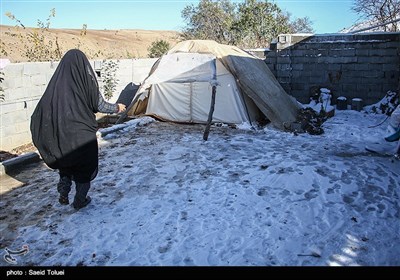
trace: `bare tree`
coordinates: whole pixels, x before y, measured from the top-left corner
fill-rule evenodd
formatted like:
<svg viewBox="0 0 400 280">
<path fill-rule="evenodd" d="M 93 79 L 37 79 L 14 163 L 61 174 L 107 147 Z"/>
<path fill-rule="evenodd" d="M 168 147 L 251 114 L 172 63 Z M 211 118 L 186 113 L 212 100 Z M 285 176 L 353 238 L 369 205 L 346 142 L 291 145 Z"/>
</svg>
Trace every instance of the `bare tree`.
<svg viewBox="0 0 400 280">
<path fill-rule="evenodd" d="M 296 18 L 295 20 L 291 20 L 290 23 L 290 32 L 293 33 L 313 33 L 315 32 L 313 28 L 312 27 L 312 22 L 309 17 L 305 17 L 303 18 Z M 288 18 L 290 18 L 290 13 L 288 13 Z"/>
<path fill-rule="evenodd" d="M 399 31 L 398 22 L 393 21 L 400 19 L 400 0 L 354 0 L 352 10 L 359 14 L 362 18 L 373 21 L 376 24 L 382 24 L 388 22 L 392 22 L 389 24 L 383 25 L 384 31 Z"/>
</svg>

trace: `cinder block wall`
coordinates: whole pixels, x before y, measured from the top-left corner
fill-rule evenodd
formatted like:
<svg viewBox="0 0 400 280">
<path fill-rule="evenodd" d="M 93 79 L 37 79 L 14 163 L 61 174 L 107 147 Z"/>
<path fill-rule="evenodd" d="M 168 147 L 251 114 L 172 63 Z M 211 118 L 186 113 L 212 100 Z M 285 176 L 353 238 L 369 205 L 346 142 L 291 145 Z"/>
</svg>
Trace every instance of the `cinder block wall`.
<svg viewBox="0 0 400 280">
<path fill-rule="evenodd" d="M 132 82 L 136 84 L 140 84 L 147 76 L 150 70 L 153 65 L 157 60 L 157 58 L 150 58 L 148 59 L 134 59 L 114 60 L 118 65 L 116 73 L 116 78 L 118 79 L 118 83 L 116 87 L 115 93 L 112 98 L 107 101 L 111 102 L 115 102 L 118 98 L 121 92 L 128 84 Z M 101 89 L 103 84 L 100 76 L 98 78 L 100 89 Z"/>
<path fill-rule="evenodd" d="M 389 90 L 396 91 L 399 84 L 400 60 L 400 33 L 373 33 L 369 34 L 347 34 L 315 35 L 307 38 L 288 47 L 278 42 L 275 50 L 268 53 L 265 61 L 288 94 L 293 96 L 302 103 L 308 103 L 311 92 L 314 88 L 323 87 L 330 89 L 333 95 L 333 102 L 340 96 L 345 96 L 350 104 L 352 98 L 362 98 L 364 105 L 373 104 L 380 100 Z"/>
<path fill-rule="evenodd" d="M 4 80 L 1 85 L 4 90 L 5 101 L 0 102 L 0 150 L 9 151 L 21 145 L 26 144 L 31 142 L 30 126 L 30 118 L 57 66 L 59 62 L 36 62 L 34 63 L 11 63 L 1 70 L 4 74 Z M 156 59 L 126 59 L 118 61 L 118 68 L 116 72 L 116 76 L 119 81 L 114 95 L 109 102 L 115 102 L 121 92 L 129 82 L 140 83 L 146 77 L 150 70 Z M 93 69 L 101 67 L 101 61 L 91 61 Z M 100 88 L 102 85 L 101 75 L 98 79 Z"/>
</svg>

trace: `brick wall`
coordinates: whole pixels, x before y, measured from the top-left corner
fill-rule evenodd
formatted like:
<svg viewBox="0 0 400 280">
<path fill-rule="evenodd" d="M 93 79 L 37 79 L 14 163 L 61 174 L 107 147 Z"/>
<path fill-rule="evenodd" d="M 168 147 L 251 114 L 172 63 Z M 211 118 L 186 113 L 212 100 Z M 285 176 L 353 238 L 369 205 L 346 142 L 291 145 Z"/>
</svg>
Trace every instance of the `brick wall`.
<svg viewBox="0 0 400 280">
<path fill-rule="evenodd" d="M 400 33 L 372 33 L 370 34 L 340 34 L 304 36 L 300 41 L 292 45 L 286 43 L 291 39 L 290 35 L 281 35 L 275 49 L 267 53 L 266 62 L 287 93 L 293 96 L 302 103 L 308 103 L 310 94 L 314 88 L 323 87 L 330 89 L 333 95 L 333 101 L 340 96 L 345 96 L 349 102 L 353 98 L 362 98 L 364 105 L 373 104 L 380 100 L 389 90 L 396 91 L 399 84 L 400 60 Z"/>
<path fill-rule="evenodd" d="M 11 63 L 1 70 L 4 74 L 4 80 L 1 85 L 4 90 L 5 101 L 0 102 L 0 150 L 9 151 L 21 145 L 26 144 L 31 142 L 30 126 L 30 118 L 34 110 L 57 66 L 59 62 L 37 62 L 33 63 Z M 116 75 L 119 81 L 116 88 L 116 92 L 109 102 L 115 102 L 121 92 L 129 82 L 140 83 L 147 75 L 156 59 L 127 59 L 118 61 L 118 68 Z M 101 66 L 101 61 L 91 61 L 92 67 L 97 71 Z M 99 85 L 102 85 L 101 77 L 98 77 Z"/>
</svg>

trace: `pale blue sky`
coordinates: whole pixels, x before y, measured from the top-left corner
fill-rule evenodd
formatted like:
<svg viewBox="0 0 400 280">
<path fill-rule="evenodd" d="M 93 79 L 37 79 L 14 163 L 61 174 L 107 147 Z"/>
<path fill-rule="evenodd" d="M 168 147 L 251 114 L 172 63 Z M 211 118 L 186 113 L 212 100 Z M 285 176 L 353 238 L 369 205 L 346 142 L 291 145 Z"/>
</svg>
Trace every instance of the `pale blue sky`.
<svg viewBox="0 0 400 280">
<path fill-rule="evenodd" d="M 5 16 L 5 12 L 11 12 L 26 26 L 37 27 L 37 20 L 46 20 L 52 8 L 56 8 L 56 17 L 51 19 L 51 28 L 68 28 L 81 29 L 83 24 L 87 24 L 87 29 L 136 29 L 159 30 L 173 30 L 180 31 L 185 25 L 181 16 L 181 12 L 184 7 L 192 3 L 196 5 L 200 1 L 173 1 L 169 0 L 147 1 L 139 1 L 129 0 L 121 1 L 63 0 L 44 1 L 32 0 L 1 0 L 1 25 L 15 25 L 15 23 Z M 335 33 L 343 28 L 351 26 L 358 18 L 350 9 L 354 0 L 275 0 L 279 7 L 291 13 L 293 18 L 308 16 L 313 22 L 313 27 L 317 33 Z"/>
</svg>

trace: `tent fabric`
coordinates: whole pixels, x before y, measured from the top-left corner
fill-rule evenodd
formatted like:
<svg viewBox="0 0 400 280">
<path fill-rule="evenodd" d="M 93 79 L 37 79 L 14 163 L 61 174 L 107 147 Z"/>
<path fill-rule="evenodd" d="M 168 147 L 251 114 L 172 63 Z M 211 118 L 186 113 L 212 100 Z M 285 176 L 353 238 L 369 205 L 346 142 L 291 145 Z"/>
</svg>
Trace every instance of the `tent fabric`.
<svg viewBox="0 0 400 280">
<path fill-rule="evenodd" d="M 167 52 L 167 54 L 180 53 L 194 53 L 207 54 L 211 54 L 215 55 L 219 60 L 229 55 L 234 56 L 238 56 L 245 57 L 254 58 L 254 56 L 246 52 L 235 46 L 220 44 L 215 41 L 211 40 L 186 40 L 188 41 L 183 41 L 177 44 Z"/>
<path fill-rule="evenodd" d="M 189 82 L 187 81 L 196 82 L 208 82 L 213 80 L 216 73 L 215 56 L 208 54 L 197 55 L 190 53 L 184 53 L 180 54 L 173 54 L 165 56 L 160 61 L 157 68 L 164 69 L 168 69 L 168 71 L 156 71 L 145 81 L 149 84 L 167 82 Z"/>
<path fill-rule="evenodd" d="M 146 114 L 156 116 L 166 120 L 174 120 L 180 122 L 207 123 L 211 100 L 211 94 L 212 86 L 206 82 L 199 82 L 197 83 L 166 83 L 153 85 L 152 90 L 152 94 L 149 96 Z M 249 122 L 249 119 L 243 106 L 242 101 L 238 95 L 238 91 L 236 87 L 218 86 L 217 91 L 215 105 L 216 109 L 213 115 L 213 122 L 238 123 Z M 229 80 L 229 76 L 218 78 L 222 85 L 226 85 L 225 79 Z"/>
<path fill-rule="evenodd" d="M 206 82 L 215 83 L 216 68 L 214 56 L 209 54 L 201 54 L 186 53 L 182 54 L 173 54 L 164 56 L 156 62 L 151 71 L 151 73 L 144 81 L 142 85 L 137 91 L 141 101 L 148 97 L 148 92 L 145 91 L 155 84 L 159 84 L 165 82 L 173 82 L 177 83 L 188 82 Z"/>
<path fill-rule="evenodd" d="M 213 122 L 235 123 L 250 122 L 262 115 L 269 119 L 274 126 L 283 129 L 286 123 L 290 123 L 295 121 L 300 106 L 295 99 L 286 93 L 267 66 L 264 61 L 234 46 L 223 45 L 211 40 L 189 40 L 177 44 L 155 63 L 149 75 L 144 81 L 138 91 L 137 95 L 128 109 L 128 115 L 143 113 L 158 116 L 169 121 L 206 123 L 211 101 L 211 91 L 212 85 L 218 84 Z"/>
<path fill-rule="evenodd" d="M 251 98 L 258 107 L 273 124 L 277 127 L 283 129 L 285 128 L 285 124 L 289 124 L 296 121 L 296 118 L 301 107 L 294 97 L 288 95 L 273 75 L 264 61 L 258 59 L 233 56 L 227 56 L 224 60 L 232 71 L 238 78 L 238 82 L 239 86 L 244 93 Z"/>
<path fill-rule="evenodd" d="M 189 123 L 206 123 L 210 109 L 212 86 L 217 84 L 216 106 L 213 116 L 213 122 L 236 123 L 250 122 L 249 116 L 246 112 L 242 99 L 234 77 L 230 73 L 214 55 L 193 53 L 181 53 L 163 56 L 151 72 L 137 93 L 141 96 L 139 100 L 143 101 L 147 98 L 147 105 L 140 108 L 142 113 L 145 108 L 145 114 L 154 116 L 165 120 Z"/>
</svg>

